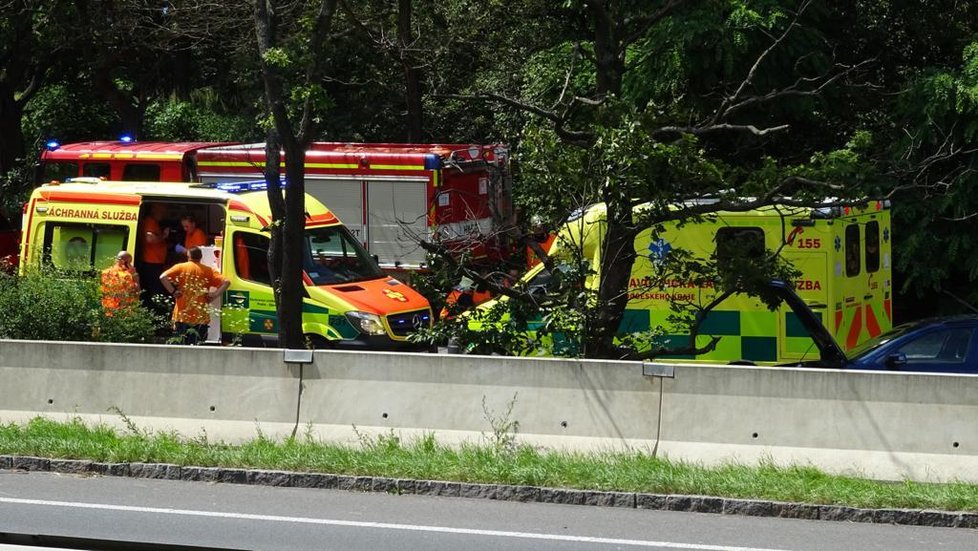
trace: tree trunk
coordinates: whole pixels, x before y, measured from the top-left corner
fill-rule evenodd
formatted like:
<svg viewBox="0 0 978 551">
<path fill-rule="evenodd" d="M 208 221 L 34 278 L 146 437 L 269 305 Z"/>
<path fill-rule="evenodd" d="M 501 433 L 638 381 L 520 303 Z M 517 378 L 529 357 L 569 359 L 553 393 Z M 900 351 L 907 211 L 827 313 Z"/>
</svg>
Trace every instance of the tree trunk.
<svg viewBox="0 0 978 551">
<path fill-rule="evenodd" d="M 135 95 L 120 90 L 116 83 L 110 77 L 111 73 L 109 60 L 104 62 L 98 69 L 95 81 L 96 87 L 102 96 L 115 110 L 119 117 L 122 126 L 121 133 L 126 134 L 138 139 L 141 133 L 144 113 Z"/>
<path fill-rule="evenodd" d="M 278 305 L 280 343 L 286 348 L 305 348 L 302 325 L 302 310 L 304 294 L 303 266 L 305 216 L 304 193 L 304 171 L 305 147 L 294 139 L 285 138 L 284 142 L 287 186 L 285 194 L 286 215 L 281 229 L 282 241 L 280 298 Z"/>
<path fill-rule="evenodd" d="M 594 40 L 597 90 L 598 94 L 619 94 L 621 90 L 622 80 L 625 67 L 620 35 L 622 31 L 622 24 L 617 18 L 617 7 L 613 1 L 593 1 L 588 4 L 594 24 Z"/>
<path fill-rule="evenodd" d="M 25 152 L 24 138 L 21 127 L 23 112 L 22 104 L 15 99 L 13 91 L 5 83 L 0 83 L 0 176 L 17 167 L 18 161 L 24 158 Z"/>
<path fill-rule="evenodd" d="M 594 326 L 587 331 L 585 337 L 586 346 L 584 351 L 588 357 L 599 357 L 612 358 L 617 355 L 614 339 L 623 318 L 628 300 L 628 285 L 635 257 L 634 242 L 635 235 L 632 223 L 631 205 L 606 197 L 607 223 L 601 258 L 600 279 L 598 294 L 598 308 L 594 315 Z"/>
<path fill-rule="evenodd" d="M 628 300 L 628 285 L 635 256 L 631 206 L 631 198 L 615 193 L 619 186 L 612 182 L 605 185 L 601 197 L 606 206 L 607 222 L 602 251 L 598 303 L 594 324 L 585 337 L 588 345 L 587 355 L 591 357 L 613 357 L 617 355 L 614 339 L 623 317 Z M 594 24 L 595 66 L 598 93 L 616 95 L 621 92 L 622 80 L 625 69 L 621 43 L 622 23 L 618 17 L 618 6 L 614 0 L 589 2 L 589 7 Z"/>
<path fill-rule="evenodd" d="M 422 136 L 423 126 L 423 111 L 421 81 L 422 75 L 421 71 L 416 65 L 414 57 L 410 49 L 411 42 L 412 0 L 398 0 L 398 30 L 401 58 L 405 80 L 405 95 L 407 111 L 406 128 L 406 141 L 413 143 L 419 143 L 424 140 Z"/>
<path fill-rule="evenodd" d="M 293 124 L 287 104 L 286 78 L 276 66 L 267 62 L 265 57 L 269 50 L 280 46 L 282 39 L 278 36 L 279 22 L 275 3 L 270 0 L 256 0 L 254 15 L 267 113 L 271 116 L 274 127 L 266 143 L 267 162 L 275 159 L 274 169 L 266 165 L 265 174 L 270 202 L 277 213 L 273 220 L 275 245 L 270 247 L 269 260 L 277 268 L 276 291 L 276 307 L 279 324 L 279 345 L 288 348 L 304 348 L 305 342 L 302 325 L 302 309 L 304 296 L 303 265 L 305 218 L 304 170 L 305 150 L 311 136 L 312 116 L 312 103 L 308 98 L 304 101 L 301 118 L 297 124 Z M 337 0 L 322 0 L 309 39 L 309 51 L 318 54 L 323 41 L 328 35 Z M 279 144 L 285 154 L 287 187 L 283 201 L 279 179 Z M 311 86 L 320 79 L 315 55 L 306 69 L 305 86 Z"/>
<path fill-rule="evenodd" d="M 280 184 L 280 141 L 274 131 L 269 131 L 266 140 L 266 164 L 264 170 L 264 175 L 267 186 L 267 194 L 273 223 L 270 227 L 270 242 L 267 257 L 270 277 L 276 302 L 277 315 L 282 315 L 277 306 L 282 303 L 280 299 L 282 254 L 282 225 L 279 221 L 285 220 L 286 212 L 286 207 Z"/>
</svg>

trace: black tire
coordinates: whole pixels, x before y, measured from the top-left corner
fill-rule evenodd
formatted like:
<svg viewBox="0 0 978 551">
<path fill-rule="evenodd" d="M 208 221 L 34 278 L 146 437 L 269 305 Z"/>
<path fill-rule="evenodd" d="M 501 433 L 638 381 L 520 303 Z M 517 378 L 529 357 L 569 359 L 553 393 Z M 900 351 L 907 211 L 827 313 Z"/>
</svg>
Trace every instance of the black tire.
<svg viewBox="0 0 978 551">
<path fill-rule="evenodd" d="M 315 350 L 324 350 L 333 349 L 334 347 L 333 343 L 329 340 L 322 336 L 317 334 L 306 334 L 305 337 L 309 347 Z"/>
</svg>

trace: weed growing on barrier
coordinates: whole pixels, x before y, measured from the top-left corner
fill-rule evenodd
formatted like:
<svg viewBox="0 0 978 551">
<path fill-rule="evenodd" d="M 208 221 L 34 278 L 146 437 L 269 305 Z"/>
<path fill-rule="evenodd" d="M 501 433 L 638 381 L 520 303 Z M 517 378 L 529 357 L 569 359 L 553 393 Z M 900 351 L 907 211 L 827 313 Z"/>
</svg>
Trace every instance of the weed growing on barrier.
<svg viewBox="0 0 978 551">
<path fill-rule="evenodd" d="M 184 465 L 271 469 L 356 475 L 604 490 L 706 495 L 877 508 L 911 508 L 978 511 L 978 485 L 959 483 L 948 484 L 890 483 L 831 475 L 809 466 L 781 467 L 769 462 L 756 466 L 730 464 L 712 468 L 661 459 L 642 452 L 587 454 L 550 452 L 519 445 L 505 451 L 489 443 L 448 446 L 439 444 L 431 432 L 409 442 L 392 433 L 362 438 L 358 447 L 315 442 L 310 429 L 304 437 L 277 442 L 263 435 L 239 446 L 210 441 L 205 435 L 188 439 L 172 432 L 151 433 L 142 429 L 121 432 L 103 425 L 87 425 L 77 418 L 59 422 L 39 417 L 26 424 L 0 424 L 0 454 L 9 454 L 115 462 L 157 462 Z"/>
<path fill-rule="evenodd" d="M 505 411 L 500 414 L 495 413 L 486 403 L 486 398 L 484 395 L 482 401 L 482 406 L 484 417 L 489 424 L 492 430 L 489 443 L 494 449 L 501 452 L 514 450 L 516 446 L 516 438 L 519 428 L 519 421 L 512 419 L 512 412 L 518 397 L 518 393 L 514 393 L 513 397 L 507 404 Z"/>
</svg>

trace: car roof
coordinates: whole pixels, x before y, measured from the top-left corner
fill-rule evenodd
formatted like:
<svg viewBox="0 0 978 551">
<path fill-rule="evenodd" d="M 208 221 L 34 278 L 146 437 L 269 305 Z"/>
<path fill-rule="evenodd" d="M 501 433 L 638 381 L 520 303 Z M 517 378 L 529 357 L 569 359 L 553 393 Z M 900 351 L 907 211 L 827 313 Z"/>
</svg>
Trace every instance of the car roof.
<svg viewBox="0 0 978 551">
<path fill-rule="evenodd" d="M 893 328 L 896 329 L 915 330 L 933 326 L 973 326 L 978 325 L 978 314 L 963 314 L 956 315 L 926 318 L 905 323 Z"/>
</svg>

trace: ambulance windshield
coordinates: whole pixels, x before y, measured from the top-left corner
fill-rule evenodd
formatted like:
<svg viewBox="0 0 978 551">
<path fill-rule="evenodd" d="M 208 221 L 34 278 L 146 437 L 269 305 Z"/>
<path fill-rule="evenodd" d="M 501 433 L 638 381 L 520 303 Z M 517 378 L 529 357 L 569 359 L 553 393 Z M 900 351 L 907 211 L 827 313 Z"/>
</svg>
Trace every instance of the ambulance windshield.
<svg viewBox="0 0 978 551">
<path fill-rule="evenodd" d="M 305 229 L 304 269 L 315 285 L 340 284 L 373 279 L 383 276 L 383 272 L 369 254 L 349 233 L 343 226 L 326 227 Z"/>
</svg>

